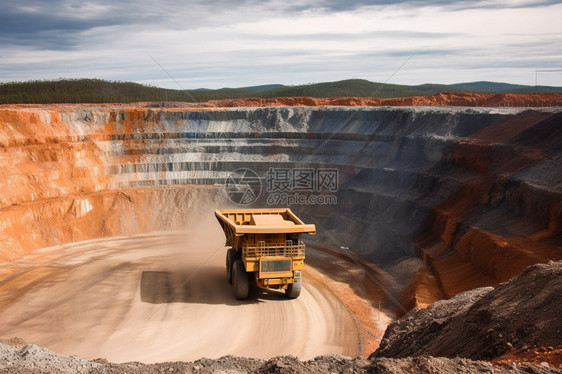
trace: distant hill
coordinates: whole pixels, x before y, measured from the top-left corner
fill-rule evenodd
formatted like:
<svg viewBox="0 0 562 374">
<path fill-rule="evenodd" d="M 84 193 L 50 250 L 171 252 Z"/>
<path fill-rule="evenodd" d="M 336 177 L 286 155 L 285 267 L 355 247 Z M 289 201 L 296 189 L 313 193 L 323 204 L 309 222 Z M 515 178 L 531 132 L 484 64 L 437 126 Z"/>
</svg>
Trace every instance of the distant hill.
<svg viewBox="0 0 562 374">
<path fill-rule="evenodd" d="M 562 87 L 529 86 L 492 82 L 472 82 L 449 85 L 435 84 L 427 84 L 412 86 L 377 83 L 361 79 L 353 79 L 331 82 L 289 86 L 274 84 L 235 88 L 180 90 L 168 89 L 128 82 L 119 82 L 96 79 L 63 79 L 54 81 L 33 81 L 4 83 L 0 84 L 0 103 L 25 103 L 36 104 L 59 103 L 126 103 L 144 101 L 175 101 L 198 102 L 210 100 L 233 99 L 251 97 L 267 98 L 297 96 L 324 97 L 340 97 L 345 96 L 385 98 L 430 95 L 438 93 L 457 92 L 490 93 L 562 93 Z"/>
<path fill-rule="evenodd" d="M 267 85 L 264 85 L 247 87 L 243 88 L 249 91 L 254 92 L 262 92 L 269 91 L 286 87 L 287 86 L 285 86 L 281 84 L 271 84 Z"/>
<path fill-rule="evenodd" d="M 477 82 L 464 83 L 454 84 L 450 86 L 461 90 L 476 91 L 482 93 L 488 92 L 491 93 L 504 93 L 513 92 L 524 88 L 529 86 L 520 85 L 505 83 L 501 83 L 485 81 L 481 81 Z"/>
</svg>

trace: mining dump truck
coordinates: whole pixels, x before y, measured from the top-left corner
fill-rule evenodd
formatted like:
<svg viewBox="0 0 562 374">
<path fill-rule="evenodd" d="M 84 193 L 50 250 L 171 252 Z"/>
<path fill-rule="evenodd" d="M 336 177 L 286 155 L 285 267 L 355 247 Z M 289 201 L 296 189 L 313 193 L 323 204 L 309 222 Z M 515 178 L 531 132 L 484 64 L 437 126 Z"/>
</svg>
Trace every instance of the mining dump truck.
<svg viewBox="0 0 562 374">
<path fill-rule="evenodd" d="M 305 252 L 305 246 L 301 239 L 301 234 L 315 234 L 315 224 L 304 224 L 289 208 L 271 208 L 269 209 L 232 209 L 216 210 L 215 214 L 226 236 L 226 246 L 229 247 L 226 254 L 226 273 L 227 279 L 233 286 L 234 296 L 238 299 L 245 299 L 249 297 L 250 284 L 255 283 L 259 288 L 283 289 L 288 297 L 294 299 L 300 295 L 302 282 L 301 272 L 304 266 Z"/>
</svg>

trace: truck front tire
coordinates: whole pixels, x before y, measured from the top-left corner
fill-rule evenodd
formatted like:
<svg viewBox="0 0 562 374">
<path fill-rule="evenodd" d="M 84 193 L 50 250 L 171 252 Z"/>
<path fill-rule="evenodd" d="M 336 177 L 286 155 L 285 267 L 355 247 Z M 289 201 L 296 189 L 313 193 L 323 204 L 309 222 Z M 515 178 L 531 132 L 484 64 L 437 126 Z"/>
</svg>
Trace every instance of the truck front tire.
<svg viewBox="0 0 562 374">
<path fill-rule="evenodd" d="M 250 284 L 250 280 L 249 275 L 246 271 L 242 260 L 235 260 L 233 266 L 233 275 L 232 273 L 234 296 L 239 300 L 243 300 L 248 298 L 249 294 Z"/>
<path fill-rule="evenodd" d="M 230 284 L 232 284 L 233 280 L 232 279 L 233 268 L 233 264 L 236 259 L 237 255 L 236 250 L 232 249 L 234 248 L 230 248 L 227 250 L 226 259 L 226 273 L 227 279 Z"/>
<path fill-rule="evenodd" d="M 287 287 L 286 292 L 287 297 L 291 299 L 295 299 L 298 298 L 301 292 L 302 283 L 302 279 L 300 278 L 296 278 L 298 279 L 294 279 L 294 283 L 288 285 L 288 289 Z"/>
</svg>

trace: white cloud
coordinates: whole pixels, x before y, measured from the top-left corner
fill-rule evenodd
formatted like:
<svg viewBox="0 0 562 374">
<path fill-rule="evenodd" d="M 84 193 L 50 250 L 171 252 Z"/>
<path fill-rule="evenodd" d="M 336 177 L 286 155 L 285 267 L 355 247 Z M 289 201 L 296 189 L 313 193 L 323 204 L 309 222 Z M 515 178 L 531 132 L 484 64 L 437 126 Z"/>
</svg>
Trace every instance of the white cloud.
<svg viewBox="0 0 562 374">
<path fill-rule="evenodd" d="M 150 54 L 186 88 L 236 86 L 272 83 L 292 84 L 353 78 L 384 81 L 410 56 L 410 61 L 395 75 L 390 83 L 419 84 L 428 82 L 445 83 L 484 80 L 504 81 L 512 83 L 534 84 L 535 69 L 542 70 L 540 84 L 562 86 L 562 37 L 558 17 L 562 12 L 562 4 L 537 7 L 522 7 L 525 1 L 475 3 L 435 1 L 436 6 L 413 7 L 410 3 L 364 7 L 360 1 L 351 2 L 345 10 L 335 11 L 335 2 L 321 10 L 305 9 L 290 11 L 298 4 L 277 1 L 253 2 L 232 8 L 218 3 L 206 4 L 197 2 L 181 8 L 176 1 L 168 1 L 155 8 L 143 1 L 119 22 L 117 17 L 106 22 L 74 25 L 75 30 L 60 33 L 61 47 L 57 49 L 57 36 L 38 28 L 36 35 L 26 36 L 19 35 L 0 37 L 0 75 L 4 80 L 55 79 L 61 77 L 92 77 L 117 80 L 129 80 L 178 89 L 175 82 L 151 59 Z M 89 2 L 67 11 L 74 18 L 76 13 L 89 14 L 89 18 L 116 13 L 116 3 Z M 134 17 L 141 13 L 138 23 Z M 55 21 L 43 27 L 55 25 Z M 46 47 L 41 49 L 43 39 Z"/>
</svg>

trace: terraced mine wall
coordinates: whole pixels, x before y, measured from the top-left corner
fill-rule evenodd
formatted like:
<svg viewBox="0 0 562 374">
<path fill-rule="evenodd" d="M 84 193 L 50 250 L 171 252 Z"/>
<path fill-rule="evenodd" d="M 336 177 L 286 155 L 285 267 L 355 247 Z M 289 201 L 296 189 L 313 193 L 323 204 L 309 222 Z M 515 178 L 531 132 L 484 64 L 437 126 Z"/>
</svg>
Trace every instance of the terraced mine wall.
<svg viewBox="0 0 562 374">
<path fill-rule="evenodd" d="M 533 263 L 562 258 L 562 111 L 551 108 L 546 110 L 468 108 L 390 107 L 281 107 L 218 109 L 208 110 L 111 107 L 63 106 L 52 109 L 38 108 L 0 109 L 0 260 L 15 260 L 36 249 L 87 239 L 160 230 L 180 229 L 201 212 L 234 205 L 228 198 L 224 183 L 235 169 L 252 169 L 262 180 L 259 198 L 247 207 L 268 206 L 267 180 L 272 170 L 337 170 L 337 186 L 330 191 L 320 191 L 320 195 L 335 198 L 324 204 L 296 204 L 290 207 L 305 219 L 318 224 L 317 241 L 350 251 L 396 274 L 404 306 L 423 306 L 437 299 L 450 297 L 464 290 L 505 281 Z"/>
</svg>

